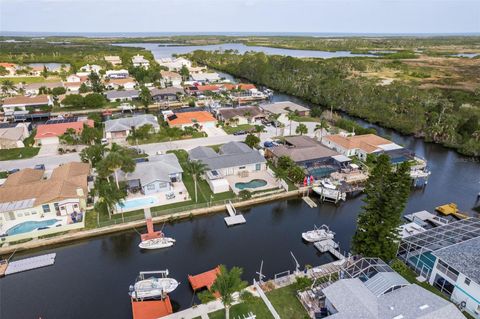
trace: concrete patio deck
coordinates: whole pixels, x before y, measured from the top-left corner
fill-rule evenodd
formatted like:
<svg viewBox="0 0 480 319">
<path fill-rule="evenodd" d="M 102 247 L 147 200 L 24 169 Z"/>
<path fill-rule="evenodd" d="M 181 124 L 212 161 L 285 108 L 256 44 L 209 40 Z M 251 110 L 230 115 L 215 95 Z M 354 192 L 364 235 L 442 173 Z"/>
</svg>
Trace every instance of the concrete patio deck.
<svg viewBox="0 0 480 319">
<path fill-rule="evenodd" d="M 261 171 L 249 172 L 247 177 L 243 177 L 236 175 L 230 175 L 225 177 L 234 193 L 238 194 L 242 189 L 237 188 L 235 185 L 237 183 L 247 183 L 251 181 L 256 179 L 263 180 L 268 183 L 264 186 L 253 188 L 244 188 L 252 192 L 255 191 L 270 189 L 274 188 L 278 188 L 280 184 L 279 183 L 274 176 L 272 176 L 269 172 L 265 170 L 266 171 Z"/>
</svg>

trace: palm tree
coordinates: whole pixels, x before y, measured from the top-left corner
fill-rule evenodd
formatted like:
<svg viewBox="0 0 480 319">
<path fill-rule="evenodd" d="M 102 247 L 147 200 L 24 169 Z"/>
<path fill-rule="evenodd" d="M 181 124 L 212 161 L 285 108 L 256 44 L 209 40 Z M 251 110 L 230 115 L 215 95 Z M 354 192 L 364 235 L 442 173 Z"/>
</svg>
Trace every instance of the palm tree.
<svg viewBox="0 0 480 319">
<path fill-rule="evenodd" d="M 1 89 L 4 94 L 8 93 L 10 91 L 15 89 L 15 85 L 14 85 L 13 81 L 9 80 L 4 80 L 2 83 Z"/>
<path fill-rule="evenodd" d="M 199 177 L 203 174 L 204 174 L 207 169 L 207 166 L 203 163 L 197 160 L 189 160 L 187 163 L 187 170 L 191 175 L 194 181 L 195 195 L 195 202 L 198 202 L 197 191 L 197 181 Z"/>
<path fill-rule="evenodd" d="M 131 156 L 122 148 L 115 147 L 115 144 L 108 154 L 98 165 L 98 171 L 103 177 L 107 177 L 113 173 L 114 175 L 117 188 L 120 188 L 118 178 L 118 171 L 121 170 L 126 173 L 132 173 L 135 169 L 135 162 Z"/>
<path fill-rule="evenodd" d="M 261 134 L 264 130 L 265 126 L 261 125 L 255 125 L 254 128 L 254 132 L 257 133 L 258 138 L 260 139 Z"/>
<path fill-rule="evenodd" d="M 212 291 L 217 291 L 220 295 L 221 301 L 225 308 L 225 318 L 229 319 L 229 311 L 232 304 L 234 300 L 233 299 L 232 294 L 243 289 L 247 286 L 247 283 L 240 278 L 243 272 L 243 269 L 239 267 L 234 267 L 229 271 L 224 265 L 220 265 L 220 273 L 211 287 Z"/>
<path fill-rule="evenodd" d="M 287 117 L 290 122 L 290 134 L 289 134 L 291 137 L 292 133 L 292 121 L 295 119 L 296 115 L 294 112 L 290 111 L 289 111 L 287 115 Z"/>
<path fill-rule="evenodd" d="M 267 118 L 272 122 L 274 122 L 274 127 L 275 125 L 276 134 L 275 134 L 277 137 L 278 133 L 278 126 L 276 122 L 277 122 L 279 117 L 282 114 L 273 114 L 273 113 Z"/>
<path fill-rule="evenodd" d="M 300 123 L 297 127 L 296 129 L 296 133 L 302 135 L 308 133 L 308 129 L 306 125 L 304 123 Z"/>
<path fill-rule="evenodd" d="M 96 178 L 95 185 L 93 191 L 94 196 L 98 197 L 97 204 L 104 205 L 109 215 L 110 219 L 112 212 L 117 204 L 126 197 L 126 193 L 104 178 Z"/>
<path fill-rule="evenodd" d="M 323 130 L 326 130 L 327 134 L 328 132 L 329 126 L 327 121 L 324 119 L 322 119 L 320 123 L 315 126 L 315 131 L 321 130 L 320 131 L 320 141 L 322 141 L 323 135 Z"/>
</svg>

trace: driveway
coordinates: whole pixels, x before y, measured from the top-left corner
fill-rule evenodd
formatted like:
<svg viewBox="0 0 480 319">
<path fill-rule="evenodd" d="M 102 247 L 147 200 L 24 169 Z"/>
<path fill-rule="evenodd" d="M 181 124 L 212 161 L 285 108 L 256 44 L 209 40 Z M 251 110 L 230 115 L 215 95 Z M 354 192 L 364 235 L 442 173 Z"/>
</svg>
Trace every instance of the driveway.
<svg viewBox="0 0 480 319">
<path fill-rule="evenodd" d="M 58 155 L 58 150 L 59 144 L 57 143 L 53 143 L 51 144 L 42 144 L 41 146 L 38 154 L 37 157 L 45 157 L 54 156 Z"/>
<path fill-rule="evenodd" d="M 221 128 L 219 127 L 206 127 L 202 129 L 206 134 L 207 132 L 208 137 L 220 136 L 224 136 L 228 134 Z"/>
</svg>

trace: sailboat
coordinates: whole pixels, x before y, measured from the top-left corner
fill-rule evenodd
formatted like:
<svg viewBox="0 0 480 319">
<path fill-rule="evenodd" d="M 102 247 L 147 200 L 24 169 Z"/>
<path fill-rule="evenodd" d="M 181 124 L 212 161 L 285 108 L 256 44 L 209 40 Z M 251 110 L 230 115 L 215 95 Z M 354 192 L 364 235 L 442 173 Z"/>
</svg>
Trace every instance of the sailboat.
<svg viewBox="0 0 480 319">
<path fill-rule="evenodd" d="M 176 241 L 172 238 L 166 237 L 162 231 L 154 231 L 153 223 L 151 218 L 146 218 L 147 228 L 147 234 L 141 234 L 141 241 L 138 246 L 142 249 L 158 249 L 165 248 L 173 246 Z"/>
</svg>

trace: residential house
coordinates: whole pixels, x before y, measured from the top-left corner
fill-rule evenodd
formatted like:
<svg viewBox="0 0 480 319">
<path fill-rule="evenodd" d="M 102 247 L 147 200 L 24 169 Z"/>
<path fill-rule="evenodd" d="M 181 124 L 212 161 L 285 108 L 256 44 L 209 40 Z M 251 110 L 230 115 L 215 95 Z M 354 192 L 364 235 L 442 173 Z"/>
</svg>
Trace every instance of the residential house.
<svg viewBox="0 0 480 319">
<path fill-rule="evenodd" d="M 8 240 L 8 236 L 16 235 L 30 231 L 21 225 L 32 223 L 38 225 L 38 227 L 55 229 L 60 232 L 65 230 L 62 226 L 79 222 L 83 222 L 83 217 L 86 210 L 86 201 L 89 190 L 87 179 L 90 173 L 90 164 L 75 162 L 70 162 L 54 169 L 49 178 L 45 178 L 45 171 L 27 168 L 8 176 L 5 182 L 0 188 L 0 234 L 6 235 L 7 237 L 1 237 L 0 241 Z M 38 231 L 35 226 L 31 231 Z"/>
<path fill-rule="evenodd" d="M 172 115 L 167 118 L 167 122 L 170 127 L 177 127 L 181 128 L 190 127 L 198 125 L 201 128 L 212 127 L 216 127 L 217 121 L 212 115 L 212 114 L 206 111 L 195 111 L 193 112 L 186 112 L 176 113 Z"/>
<path fill-rule="evenodd" d="M 92 65 L 88 64 L 84 66 L 83 65 L 80 69 L 80 72 L 76 74 L 78 75 L 79 73 L 83 75 L 84 75 L 86 72 L 88 76 L 90 74 L 93 72 L 97 74 L 99 74 L 100 70 L 102 70 L 102 67 L 98 65 Z"/>
<path fill-rule="evenodd" d="M 66 133 L 67 129 L 74 129 L 78 135 L 83 131 L 84 124 L 90 127 L 94 127 L 94 121 L 86 119 L 82 120 L 78 119 L 76 121 L 50 120 L 43 124 L 37 125 L 36 129 L 37 129 L 35 137 L 35 145 L 46 145 L 57 144 L 60 142 L 59 137 Z"/>
<path fill-rule="evenodd" d="M 152 98 L 155 102 L 168 101 L 177 101 L 178 99 L 178 95 L 182 95 L 186 93 L 182 87 L 176 87 L 172 86 L 170 87 L 164 88 L 162 89 L 154 88 L 150 90 Z"/>
<path fill-rule="evenodd" d="M 133 57 L 132 58 L 132 63 L 134 67 L 141 67 L 147 69 L 149 68 L 150 64 L 150 62 L 146 59 L 145 59 L 143 55 L 140 55 L 138 54 Z"/>
<path fill-rule="evenodd" d="M 82 79 L 86 80 L 85 79 L 85 77 L 81 77 L 75 74 L 70 74 L 72 75 L 67 76 L 66 81 L 68 83 L 78 83 L 82 82 Z"/>
<path fill-rule="evenodd" d="M 396 319 L 419 318 L 428 319 L 432 318 L 441 319 L 457 319 L 465 318 L 455 305 L 416 284 L 411 284 L 381 260 L 362 258 L 342 272 L 343 278 L 323 288 L 316 296 L 312 293 L 309 297 L 305 296 L 304 298 L 319 298 L 319 302 L 327 310 L 322 314 L 322 318 L 343 319 L 359 318 L 366 319 Z"/>
<path fill-rule="evenodd" d="M 113 90 L 105 92 L 105 96 L 110 102 L 121 101 L 130 101 L 134 99 L 138 99 L 140 91 L 138 90 L 132 89 L 134 90 L 121 90 L 117 91 Z"/>
<path fill-rule="evenodd" d="M 221 79 L 219 74 L 217 73 L 211 72 L 213 73 L 196 73 L 190 74 L 190 77 L 193 82 L 202 83 L 210 83 L 219 82 Z"/>
<path fill-rule="evenodd" d="M 185 67 L 190 68 L 192 67 L 192 62 L 184 58 L 180 57 L 181 58 L 165 58 L 157 60 L 160 66 L 163 66 L 169 69 L 169 71 L 177 71 L 181 70 L 183 66 L 187 66 Z"/>
<path fill-rule="evenodd" d="M 29 136 L 29 131 L 30 123 L 0 123 L 0 149 L 20 148 L 24 146 L 23 140 Z"/>
<path fill-rule="evenodd" d="M 67 91 L 71 92 L 75 92 L 75 93 L 79 91 L 82 84 L 84 83 L 88 86 L 88 76 L 79 76 L 76 74 L 72 74 L 67 77 L 65 82 L 63 84 Z"/>
<path fill-rule="evenodd" d="M 128 90 L 134 89 L 136 85 L 137 84 L 135 79 L 130 77 L 126 77 L 128 78 L 115 78 L 109 79 L 106 81 L 104 81 L 104 83 L 107 88 L 108 89 L 112 89 L 117 90 L 121 88 Z"/>
<path fill-rule="evenodd" d="M 120 70 L 107 70 L 105 74 L 105 78 L 114 79 L 124 79 L 129 77 L 129 73 L 128 70 L 122 69 Z"/>
<path fill-rule="evenodd" d="M 160 128 L 157 117 L 150 114 L 146 114 L 142 115 L 138 115 L 131 117 L 109 120 L 105 122 L 105 138 L 110 140 L 115 139 L 126 139 L 134 129 L 136 129 L 148 124 L 151 125 L 154 131 L 158 132 Z"/>
<path fill-rule="evenodd" d="M 222 121 L 224 121 L 226 125 L 232 126 L 249 124 L 253 123 L 258 122 L 265 118 L 265 115 L 259 107 L 255 106 L 247 106 L 249 107 L 226 108 L 222 108 L 217 111 L 217 118 Z"/>
<path fill-rule="evenodd" d="M 243 97 L 251 97 L 253 96 L 264 97 L 265 95 L 257 89 L 255 85 L 253 84 L 239 83 L 241 84 L 223 84 L 222 86 L 224 90 L 230 91 L 231 96 L 242 98 Z"/>
<path fill-rule="evenodd" d="M 190 94 L 203 95 L 207 93 L 208 92 L 217 93 L 222 91 L 222 87 L 219 85 L 195 85 L 193 86 L 188 88 L 188 90 Z"/>
<path fill-rule="evenodd" d="M 285 137 L 285 144 L 272 147 L 265 150 L 265 156 L 276 161 L 282 156 L 286 156 L 292 159 L 297 164 L 307 169 L 309 173 L 317 178 L 324 177 L 323 175 L 327 175 L 339 169 L 335 160 L 333 157 L 339 155 L 339 153 L 324 146 L 317 141 L 307 136 L 292 136 L 290 137 Z"/>
<path fill-rule="evenodd" d="M 472 217 L 451 222 L 432 228 L 425 231 L 402 239 L 399 247 L 397 257 L 402 260 L 422 278 L 438 289 L 454 303 L 466 311 L 475 318 L 480 318 L 480 267 L 480 255 L 478 251 L 480 244 L 480 218 Z"/>
<path fill-rule="evenodd" d="M 41 82 L 39 83 L 32 83 L 24 85 L 23 88 L 25 92 L 25 95 L 38 95 L 40 92 L 40 88 L 51 89 L 49 90 L 59 87 L 64 87 L 64 86 L 62 82 Z"/>
<path fill-rule="evenodd" d="M 12 63 L 0 63 L 0 67 L 1 67 L 5 68 L 8 73 L 7 75 L 11 76 L 16 75 L 17 67 L 17 65 Z"/>
<path fill-rule="evenodd" d="M 288 101 L 282 101 L 284 102 L 279 102 L 268 104 L 264 104 L 260 106 L 265 112 L 273 114 L 280 114 L 280 116 L 284 116 L 286 120 L 286 116 L 289 112 L 293 112 L 298 113 L 299 116 L 308 116 L 310 113 L 310 109 L 307 108 L 298 104 Z"/>
<path fill-rule="evenodd" d="M 335 135 L 329 135 L 322 138 L 322 143 L 328 147 L 346 156 L 356 156 L 362 160 L 366 160 L 368 154 L 379 153 L 386 151 L 392 151 L 402 149 L 402 147 L 384 138 L 378 136 L 374 134 L 356 135 L 337 134 Z"/>
<path fill-rule="evenodd" d="M 206 179 L 213 192 L 218 193 L 230 190 L 230 184 L 225 177 L 236 175 L 247 175 L 254 172 L 267 171 L 266 159 L 256 150 L 241 142 L 230 142 L 221 146 L 218 153 L 211 148 L 203 146 L 197 147 L 189 151 L 189 159 L 199 161 L 207 166 Z"/>
<path fill-rule="evenodd" d="M 29 108 L 41 107 L 45 106 L 49 106 L 53 105 L 52 99 L 47 95 L 40 95 L 31 97 L 27 96 L 21 96 L 9 97 L 4 99 L 2 107 L 5 113 L 9 114 L 13 114 L 14 111 L 19 110 L 25 111 Z"/>
<path fill-rule="evenodd" d="M 107 62 L 113 65 L 114 66 L 121 65 L 122 63 L 122 61 L 120 57 L 118 56 L 105 56 L 104 59 Z"/>
<path fill-rule="evenodd" d="M 175 154 L 166 154 L 160 155 L 150 156 L 146 162 L 137 163 L 134 172 L 122 175 L 121 179 L 127 182 L 127 188 L 129 192 L 134 193 L 140 191 L 145 195 L 149 195 L 157 193 L 170 192 L 174 189 L 174 184 L 182 182 L 182 175 L 183 171 Z"/>
<path fill-rule="evenodd" d="M 175 72 L 161 70 L 160 73 L 162 78 L 161 81 L 162 85 L 166 87 L 171 86 L 181 86 L 183 80 L 181 75 Z"/>
</svg>

